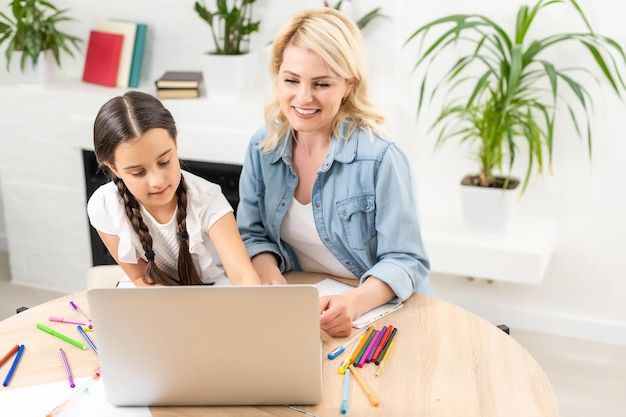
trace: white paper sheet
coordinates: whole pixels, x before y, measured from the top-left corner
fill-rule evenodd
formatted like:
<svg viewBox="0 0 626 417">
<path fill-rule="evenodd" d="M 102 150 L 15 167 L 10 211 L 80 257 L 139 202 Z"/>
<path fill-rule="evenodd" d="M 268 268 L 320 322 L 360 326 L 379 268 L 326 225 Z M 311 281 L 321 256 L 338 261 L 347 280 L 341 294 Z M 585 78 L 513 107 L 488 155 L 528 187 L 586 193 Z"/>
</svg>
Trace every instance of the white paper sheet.
<svg viewBox="0 0 626 417">
<path fill-rule="evenodd" d="M 78 390 L 83 390 L 86 386 L 88 390 L 77 396 L 73 397 L 74 401 L 70 403 L 61 416 L 66 417 L 152 417 L 148 407 L 118 407 L 111 405 L 106 401 L 103 383 L 101 378 L 94 380 L 90 377 L 75 379 L 76 388 L 70 388 L 67 381 L 44 384 L 29 387 L 12 389 L 0 389 L 0 411 L 2 416 L 21 417 L 44 417 L 56 407 L 72 396 Z"/>
</svg>

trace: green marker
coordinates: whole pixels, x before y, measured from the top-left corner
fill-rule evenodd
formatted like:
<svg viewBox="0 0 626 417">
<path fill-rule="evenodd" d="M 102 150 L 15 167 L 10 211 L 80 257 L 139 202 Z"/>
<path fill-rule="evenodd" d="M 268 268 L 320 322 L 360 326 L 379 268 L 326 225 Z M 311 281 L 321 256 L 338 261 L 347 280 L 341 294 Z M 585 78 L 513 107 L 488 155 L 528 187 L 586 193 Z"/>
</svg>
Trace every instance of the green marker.
<svg viewBox="0 0 626 417">
<path fill-rule="evenodd" d="M 79 342 L 48 327 L 41 324 L 37 323 L 36 327 L 43 331 L 48 333 L 61 339 L 83 350 L 87 350 L 87 346 Z"/>
</svg>

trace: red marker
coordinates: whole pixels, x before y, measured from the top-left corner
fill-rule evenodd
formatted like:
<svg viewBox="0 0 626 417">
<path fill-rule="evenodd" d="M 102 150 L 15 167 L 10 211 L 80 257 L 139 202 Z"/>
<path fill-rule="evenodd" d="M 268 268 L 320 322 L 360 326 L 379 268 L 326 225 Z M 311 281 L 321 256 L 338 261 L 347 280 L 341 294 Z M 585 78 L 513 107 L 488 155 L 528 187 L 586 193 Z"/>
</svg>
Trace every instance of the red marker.
<svg viewBox="0 0 626 417">
<path fill-rule="evenodd" d="M 380 360 L 380 356 L 383 348 L 387 341 L 393 329 L 393 325 L 389 325 L 386 330 L 386 331 L 378 345 L 372 357 L 371 361 L 376 363 Z"/>
</svg>

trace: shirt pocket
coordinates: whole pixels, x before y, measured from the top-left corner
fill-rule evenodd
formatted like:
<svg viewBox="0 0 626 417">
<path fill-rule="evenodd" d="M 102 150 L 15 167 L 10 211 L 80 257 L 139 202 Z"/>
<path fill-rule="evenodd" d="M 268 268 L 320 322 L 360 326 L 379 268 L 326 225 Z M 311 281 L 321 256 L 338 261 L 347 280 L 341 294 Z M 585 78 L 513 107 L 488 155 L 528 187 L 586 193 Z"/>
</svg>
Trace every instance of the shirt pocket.
<svg viewBox="0 0 626 417">
<path fill-rule="evenodd" d="M 340 201 L 336 203 L 338 213 L 343 229 L 344 235 L 349 247 L 360 250 L 364 249 L 369 241 L 376 236 L 375 221 L 375 194 L 361 194 Z"/>
</svg>

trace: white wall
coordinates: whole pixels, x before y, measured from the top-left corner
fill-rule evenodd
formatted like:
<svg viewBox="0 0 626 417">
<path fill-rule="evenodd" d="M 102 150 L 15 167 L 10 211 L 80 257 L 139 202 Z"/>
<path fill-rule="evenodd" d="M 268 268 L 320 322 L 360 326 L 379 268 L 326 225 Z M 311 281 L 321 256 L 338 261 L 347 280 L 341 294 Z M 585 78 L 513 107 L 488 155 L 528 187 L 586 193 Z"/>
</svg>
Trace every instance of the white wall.
<svg viewBox="0 0 626 417">
<path fill-rule="evenodd" d="M 626 343 L 626 304 L 623 300 L 626 289 L 626 268 L 622 260 L 626 230 L 626 189 L 620 181 L 626 177 L 626 166 L 617 159 L 626 153 L 626 143 L 623 139 L 625 106 L 605 89 L 592 88 L 596 98 L 593 161 L 589 163 L 584 144 L 575 137 L 570 126 L 564 126 L 557 133 L 555 155 L 555 176 L 536 179 L 518 205 L 518 214 L 554 219 L 558 228 L 557 244 L 543 283 L 538 286 L 499 283 L 469 282 L 462 277 L 432 276 L 436 295 L 466 307 L 494 322 L 559 334 Z M 433 140 L 426 132 L 426 123 L 415 123 L 416 81 L 410 74 L 411 48 L 401 46 L 410 31 L 430 19 L 453 12 L 482 12 L 502 22 L 512 23 L 519 1 L 475 0 L 471 2 L 444 0 L 427 4 L 406 0 L 382 1 L 358 0 L 353 7 L 355 15 L 380 3 L 393 20 L 376 22 L 364 32 L 368 47 L 374 94 L 388 111 L 392 131 L 401 145 L 411 156 L 418 181 L 424 223 L 431 216 L 457 215 L 457 183 L 464 174 L 475 169 L 464 151 L 451 143 L 436 153 L 432 151 Z M 103 0 L 86 2 L 79 0 L 56 0 L 57 6 L 70 8 L 77 21 L 67 24 L 67 30 L 86 39 L 97 18 L 123 18 L 144 21 L 150 28 L 143 82 L 148 84 L 167 69 L 200 69 L 199 55 L 210 46 L 208 30 L 193 10 L 193 1 L 167 0 Z M 626 7 L 611 0 L 580 0 L 596 30 L 625 44 L 626 28 L 620 20 Z M 322 1 L 259 0 L 255 10 L 263 18 L 262 33 L 255 38 L 256 46 L 265 45 L 284 18 L 293 11 L 309 5 L 319 5 Z M 80 78 L 84 56 L 80 55 L 74 60 L 65 56 L 60 76 Z M 0 84 L 11 84 L 9 76 L 0 69 Z M 549 27 L 561 23 L 553 15 Z M 10 146 L 5 139 L 0 139 L 0 147 Z M 3 229 L 0 220 L 0 241 Z M 259 71 L 266 73 L 264 65 Z"/>
<path fill-rule="evenodd" d="M 554 176 L 537 177 L 518 204 L 517 211 L 519 215 L 551 218 L 557 222 L 557 243 L 543 283 L 539 287 L 500 283 L 489 284 L 480 281 L 468 282 L 464 277 L 432 276 L 435 294 L 479 313 L 494 322 L 506 323 L 510 326 L 535 329 L 551 333 L 563 333 L 576 337 L 610 340 L 626 343 L 626 267 L 623 261 L 626 230 L 626 188 L 622 183 L 626 170 L 622 159 L 626 149 L 623 133 L 625 126 L 625 104 L 612 95 L 606 85 L 589 84 L 589 88 L 595 100 L 593 158 L 590 162 L 586 152 L 586 144 L 575 136 L 573 128 L 564 122 L 569 116 L 560 108 L 563 123 L 557 127 L 554 157 Z M 415 134 L 408 138 L 401 138 L 414 158 L 425 223 L 430 215 L 447 215 L 458 210 L 456 184 L 465 173 L 476 171 L 476 165 L 456 143 L 450 143 L 433 153 L 433 138 L 427 132 L 429 117 L 428 113 L 420 125 L 412 122 Z M 487 13 L 495 20 L 511 27 L 519 1 L 475 0 L 471 2 L 456 2 L 449 0 L 437 2 L 427 9 L 414 2 L 403 1 L 403 30 L 415 29 L 419 24 L 452 12 L 474 12 Z M 625 5 L 607 0 L 585 0 L 580 2 L 594 28 L 601 33 L 614 38 L 624 46 L 626 42 L 626 28 L 620 18 L 626 9 Z M 535 30 L 571 30 L 567 16 L 550 14 Z M 399 90 L 407 104 L 407 119 L 414 115 L 417 86 L 413 82 Z M 566 51 L 562 59 L 584 61 L 583 56 Z M 409 68 L 410 57 L 404 57 L 402 68 Z M 518 165 L 515 172 L 521 175 L 526 167 Z"/>
<path fill-rule="evenodd" d="M 0 190 L 0 251 L 5 251 L 9 248 L 8 247 L 6 236 L 6 227 L 4 217 L 4 204 L 2 198 L 2 194 Z"/>
</svg>

